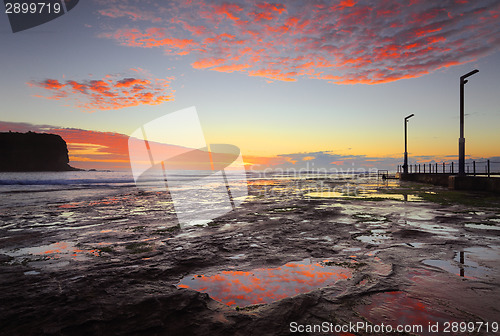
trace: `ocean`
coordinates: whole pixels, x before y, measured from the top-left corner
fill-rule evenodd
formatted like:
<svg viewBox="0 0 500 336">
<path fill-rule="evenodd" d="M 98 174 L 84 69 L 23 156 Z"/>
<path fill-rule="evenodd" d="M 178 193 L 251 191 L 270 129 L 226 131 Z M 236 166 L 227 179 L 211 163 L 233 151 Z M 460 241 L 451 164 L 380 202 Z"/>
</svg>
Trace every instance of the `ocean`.
<svg viewBox="0 0 500 336">
<path fill-rule="evenodd" d="M 77 171 L 75 172 L 37 172 L 15 173 L 0 173 L 0 210 L 15 207 L 30 207 L 49 206 L 80 201 L 93 198 L 97 199 L 105 197 L 109 195 L 118 193 L 122 190 L 135 187 L 133 179 L 129 172 L 105 172 Z"/>
<path fill-rule="evenodd" d="M 228 172 L 224 175 L 193 171 L 188 174 L 174 171 L 168 174 L 168 186 L 164 174 L 156 172 L 143 176 L 136 183 L 130 171 L 72 171 L 70 172 L 40 172 L 0 173 L 0 229 L 23 231 L 38 229 L 57 231 L 94 225 L 100 228 L 110 225 L 115 217 L 128 225 L 138 225 L 142 222 L 161 222 L 161 227 L 178 224 L 204 225 L 233 210 L 244 202 L 259 198 L 277 201 L 288 198 L 299 198 L 310 193 L 316 193 L 328 197 L 327 193 L 339 193 L 345 196 L 351 196 L 371 191 L 374 185 L 381 182 L 372 177 L 350 174 L 324 174 L 304 173 L 299 175 L 289 174 L 259 174 L 248 173 L 242 176 Z"/>
</svg>

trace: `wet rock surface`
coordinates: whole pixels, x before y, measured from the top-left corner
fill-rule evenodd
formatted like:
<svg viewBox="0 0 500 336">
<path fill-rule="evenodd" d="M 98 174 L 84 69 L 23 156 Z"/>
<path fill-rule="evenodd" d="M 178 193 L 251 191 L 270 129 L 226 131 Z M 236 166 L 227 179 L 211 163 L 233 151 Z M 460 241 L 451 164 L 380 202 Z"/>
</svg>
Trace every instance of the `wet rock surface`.
<svg viewBox="0 0 500 336">
<path fill-rule="evenodd" d="M 12 335 L 289 335 L 291 322 L 310 325 L 326 322 L 338 325 L 361 322 L 374 324 L 423 324 L 448 321 L 499 322 L 500 276 L 500 231 L 470 224 L 496 228 L 500 225 L 500 209 L 495 203 L 482 207 L 462 205 L 444 205 L 425 201 L 409 202 L 393 199 L 309 197 L 303 186 L 317 185 L 317 181 L 300 180 L 300 186 L 292 179 L 266 184 L 261 181 L 250 184 L 249 198 L 234 211 L 203 226 L 179 229 L 172 206 L 164 194 L 131 190 L 114 191 L 98 200 L 88 198 L 39 206 L 1 208 L 0 240 L 0 334 Z M 330 264 L 349 268 L 353 276 L 330 285 L 270 303 L 238 307 L 218 302 L 205 293 L 175 286 L 185 277 L 194 274 L 213 276 L 225 271 L 251 272 L 256 269 L 277 267 L 309 258 L 327 259 Z M 374 334 L 358 330 L 355 335 Z M 476 334 L 492 334 L 480 329 Z"/>
</svg>

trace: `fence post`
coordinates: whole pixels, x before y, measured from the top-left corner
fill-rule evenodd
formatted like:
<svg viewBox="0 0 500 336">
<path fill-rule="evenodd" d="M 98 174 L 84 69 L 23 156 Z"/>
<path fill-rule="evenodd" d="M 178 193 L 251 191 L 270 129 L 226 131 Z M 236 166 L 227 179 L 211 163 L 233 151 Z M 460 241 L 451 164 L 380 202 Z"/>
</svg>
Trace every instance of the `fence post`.
<svg viewBox="0 0 500 336">
<path fill-rule="evenodd" d="M 438 164 L 436 161 L 435 166 L 435 173 L 438 173 Z"/>
<path fill-rule="evenodd" d="M 445 162 L 442 163 L 443 173 L 445 173 Z"/>
<path fill-rule="evenodd" d="M 489 179 L 490 176 L 490 161 L 488 158 L 487 163 L 487 175 Z"/>
<path fill-rule="evenodd" d="M 473 164 L 473 174 L 475 177 L 476 173 L 476 164 L 474 159 Z"/>
<path fill-rule="evenodd" d="M 421 173 L 421 164 L 418 164 L 418 172 Z"/>
<path fill-rule="evenodd" d="M 454 164 L 452 160 L 451 165 L 451 174 L 454 174 Z"/>
</svg>

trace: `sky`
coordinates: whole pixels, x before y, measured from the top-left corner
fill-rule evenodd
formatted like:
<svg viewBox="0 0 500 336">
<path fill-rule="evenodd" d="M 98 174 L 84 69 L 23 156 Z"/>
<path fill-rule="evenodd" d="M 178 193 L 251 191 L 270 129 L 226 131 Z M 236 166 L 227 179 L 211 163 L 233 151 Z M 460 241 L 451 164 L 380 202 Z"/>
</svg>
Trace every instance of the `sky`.
<svg viewBox="0 0 500 336">
<path fill-rule="evenodd" d="M 471 159 L 500 158 L 500 4 L 497 0 L 395 1 L 340 0 L 336 1 L 211 1 L 207 0 L 177 1 L 83 0 L 64 15 L 37 27 L 13 33 L 6 13 L 0 15 L 1 98 L 0 131 L 34 131 L 60 134 L 68 144 L 71 164 L 78 168 L 129 169 L 127 143 L 129 135 L 146 123 L 176 111 L 195 105 L 207 144 L 230 144 L 239 147 L 245 162 L 251 169 L 280 168 L 374 168 L 395 170 L 402 161 L 404 149 L 404 117 L 410 115 L 408 139 L 410 163 L 457 160 L 459 129 L 459 77 L 475 68 L 479 70 L 465 86 L 465 132 L 467 157 Z"/>
</svg>

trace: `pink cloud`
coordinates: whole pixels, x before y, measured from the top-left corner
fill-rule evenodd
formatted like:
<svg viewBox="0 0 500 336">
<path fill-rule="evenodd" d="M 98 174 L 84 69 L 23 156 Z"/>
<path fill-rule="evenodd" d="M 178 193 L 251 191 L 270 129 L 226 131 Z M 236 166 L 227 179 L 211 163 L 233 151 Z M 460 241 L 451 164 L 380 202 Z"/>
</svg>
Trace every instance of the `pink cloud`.
<svg viewBox="0 0 500 336">
<path fill-rule="evenodd" d="M 224 65 L 216 67 L 211 68 L 210 70 L 221 72 L 226 72 L 231 73 L 235 71 L 242 71 L 245 69 L 250 67 L 250 65 L 246 64 L 235 64 L 231 65 Z"/>
<path fill-rule="evenodd" d="M 189 55 L 195 59 L 191 63 L 194 68 L 212 71 L 238 72 L 272 81 L 295 81 L 301 78 L 312 78 L 339 84 L 374 84 L 418 77 L 448 66 L 467 63 L 498 50 L 500 43 L 500 26 L 497 21 L 500 11 L 500 3 L 494 0 L 474 1 L 448 1 L 437 2 L 414 0 L 407 4 L 394 0 L 381 0 L 374 9 L 373 3 L 367 0 L 316 1 L 308 5 L 292 2 L 274 2 L 242 0 L 234 0 L 216 4 L 203 0 L 179 1 L 149 4 L 150 9 L 139 5 L 110 6 L 100 12 L 115 28 L 101 34 L 102 38 L 110 38 L 125 46 L 149 48 L 163 48 L 168 55 Z M 119 20 L 127 17 L 130 22 L 122 27 Z M 162 13 L 162 20 L 158 21 L 152 13 Z"/>
<path fill-rule="evenodd" d="M 225 59 L 221 58 L 218 59 L 214 58 L 203 58 L 205 59 L 200 59 L 195 62 L 191 64 L 193 68 L 197 69 L 201 69 L 208 68 L 220 65 L 224 63 L 225 63 Z"/>
<path fill-rule="evenodd" d="M 135 78 L 126 78 L 121 80 L 120 80 L 114 85 L 117 87 L 128 87 L 139 84 L 142 85 L 148 85 L 152 82 L 148 80 L 143 80 Z"/>
<path fill-rule="evenodd" d="M 224 15 L 231 20 L 236 21 L 240 19 L 237 15 L 238 15 L 238 12 L 242 11 L 242 8 L 238 5 L 236 4 L 224 3 L 220 5 L 214 4 L 213 6 L 214 12 L 219 15 Z"/>
<path fill-rule="evenodd" d="M 123 4 L 113 3 L 112 7 L 101 10 L 99 10 L 99 14 L 106 17 L 115 18 L 127 18 L 133 21 L 138 21 L 142 20 L 154 22 L 159 22 L 162 20 L 160 16 L 157 15 L 157 13 L 150 11 L 139 11 L 136 7 L 124 5 Z"/>
<path fill-rule="evenodd" d="M 131 69 L 136 77 L 130 77 L 122 78 L 116 75 L 107 75 L 103 79 L 91 80 L 68 80 L 64 82 L 60 82 L 55 79 L 48 79 L 41 81 L 31 81 L 26 84 L 46 90 L 48 94 L 44 96 L 36 95 L 38 97 L 57 100 L 66 99 L 72 100 L 76 106 L 87 111 L 104 110 L 113 110 L 140 105 L 155 105 L 174 100 L 174 91 L 170 86 L 170 79 L 142 78 L 136 76 L 145 76 L 144 70 Z"/>
<path fill-rule="evenodd" d="M 115 39 L 125 46 L 150 48 L 157 47 L 163 47 L 169 50 L 177 50 L 181 51 L 184 49 L 190 48 L 193 43 L 193 39 L 184 39 L 171 37 L 167 37 L 167 29 L 165 28 L 152 27 L 147 29 L 143 32 L 137 29 L 119 29 L 112 33 L 105 33 L 100 36 Z"/>
</svg>

